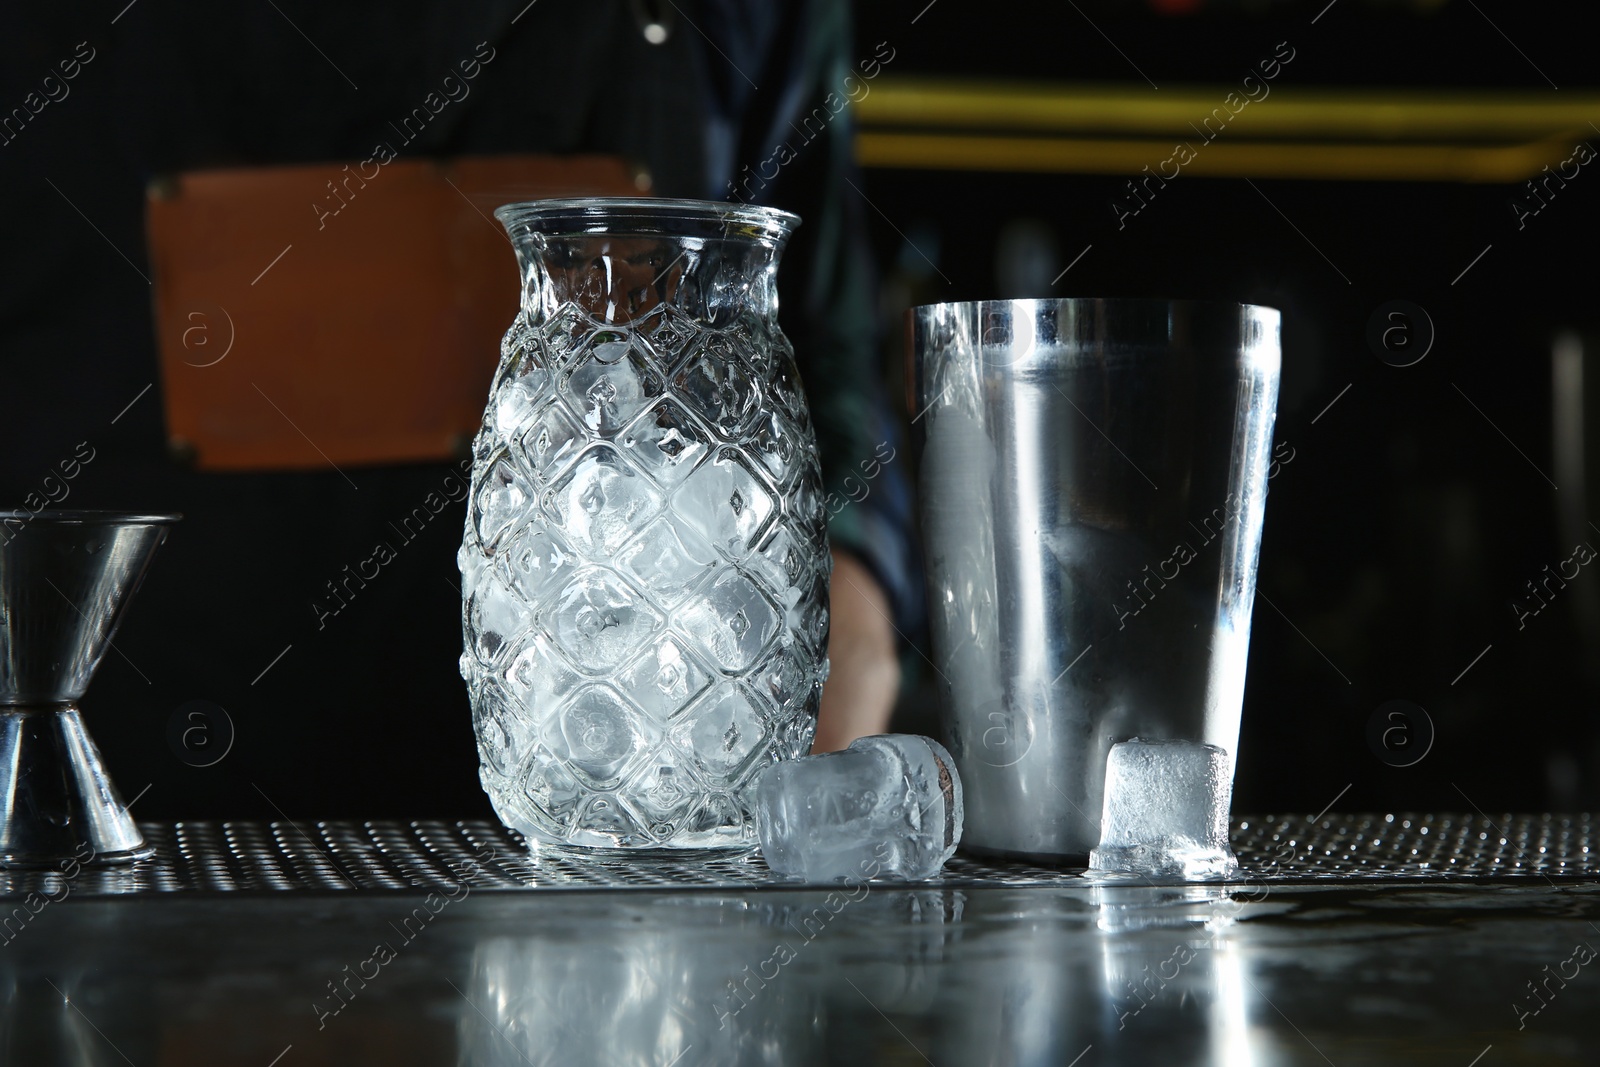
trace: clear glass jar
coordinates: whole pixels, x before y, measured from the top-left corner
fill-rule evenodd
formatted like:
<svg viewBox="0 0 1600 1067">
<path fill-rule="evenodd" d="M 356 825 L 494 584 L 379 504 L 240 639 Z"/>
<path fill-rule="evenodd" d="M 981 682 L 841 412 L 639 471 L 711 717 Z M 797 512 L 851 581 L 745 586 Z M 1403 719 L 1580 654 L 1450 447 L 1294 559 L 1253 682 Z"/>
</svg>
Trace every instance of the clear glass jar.
<svg viewBox="0 0 1600 1067">
<path fill-rule="evenodd" d="M 514 203 L 495 212 L 513 241 L 522 276 L 522 308 L 507 334 L 475 452 L 471 501 L 459 563 L 463 579 L 465 648 L 460 667 L 469 687 L 484 786 L 502 820 L 536 844 L 584 849 L 663 850 L 752 847 L 756 838 L 748 786 L 761 765 L 808 752 L 826 668 L 828 555 L 816 443 L 791 346 L 777 325 L 776 264 L 797 217 L 768 208 L 694 201 L 591 199 Z"/>
</svg>

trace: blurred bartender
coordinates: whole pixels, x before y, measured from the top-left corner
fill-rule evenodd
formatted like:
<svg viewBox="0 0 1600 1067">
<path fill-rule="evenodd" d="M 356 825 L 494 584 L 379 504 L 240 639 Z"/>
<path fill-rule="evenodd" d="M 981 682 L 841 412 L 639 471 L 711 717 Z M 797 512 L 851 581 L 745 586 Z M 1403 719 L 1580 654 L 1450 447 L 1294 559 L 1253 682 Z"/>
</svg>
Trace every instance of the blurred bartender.
<svg viewBox="0 0 1600 1067">
<path fill-rule="evenodd" d="M 893 56 L 893 47 L 852 43 L 845 0 L 496 0 L 465 6 L 434 0 L 318 6 L 141 5 L 99 17 L 52 7 L 14 12 L 1 66 L 20 101 L 36 68 L 69 88 L 0 144 L 0 183 L 10 207 L 3 237 L 7 284 L 0 287 L 0 498 L 17 508 L 65 455 L 79 466 L 61 505 L 186 512 L 119 640 L 85 706 L 115 775 L 131 788 L 154 782 L 138 814 L 274 815 L 274 792 L 293 793 L 294 815 L 481 811 L 465 691 L 454 669 L 461 639 L 453 560 L 462 514 L 427 531 L 428 545 L 402 554 L 347 613 L 308 634 L 306 604 L 385 520 L 437 485 L 448 468 L 426 464 L 356 470 L 357 494 L 334 472 L 195 473 L 168 458 L 160 397 L 155 353 L 142 217 L 145 186 L 155 176 L 186 170 L 358 159 L 465 57 L 482 69 L 401 153 L 402 158 L 525 153 L 618 155 L 648 170 L 656 195 L 739 200 L 785 208 L 803 217 L 780 270 L 781 322 L 797 351 L 821 447 L 835 559 L 830 660 L 816 747 L 827 750 L 885 728 L 899 687 L 898 636 L 917 625 L 920 579 L 912 562 L 910 496 L 903 465 L 875 463 L 900 443 L 879 379 L 874 288 L 852 176 L 850 103 Z M 238 749 L 208 777 L 172 759 L 164 738 L 170 712 L 194 699 L 226 709 Z M 877 470 L 864 499 L 851 501 L 843 480 L 859 470 Z M 60 56 L 77 57 L 70 83 L 54 71 Z"/>
</svg>

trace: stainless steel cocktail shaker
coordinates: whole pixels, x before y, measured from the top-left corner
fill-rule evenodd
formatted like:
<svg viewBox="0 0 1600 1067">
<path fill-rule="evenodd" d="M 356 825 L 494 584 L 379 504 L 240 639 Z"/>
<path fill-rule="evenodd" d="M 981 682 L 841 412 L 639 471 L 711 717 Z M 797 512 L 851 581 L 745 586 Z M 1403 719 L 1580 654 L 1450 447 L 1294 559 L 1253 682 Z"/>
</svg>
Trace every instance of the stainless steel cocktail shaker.
<svg viewBox="0 0 1600 1067">
<path fill-rule="evenodd" d="M 1231 775 L 1236 749 L 1280 365 L 1280 312 L 1250 305 L 1152 300 L 1063 299 L 972 302 L 923 306 L 909 312 L 916 429 L 923 437 L 920 478 L 933 648 L 950 746 L 966 789 L 966 847 L 986 853 L 1082 862 L 1098 839 L 1107 753 L 1114 742 L 1134 737 L 1204 741 L 1227 750 Z"/>
</svg>

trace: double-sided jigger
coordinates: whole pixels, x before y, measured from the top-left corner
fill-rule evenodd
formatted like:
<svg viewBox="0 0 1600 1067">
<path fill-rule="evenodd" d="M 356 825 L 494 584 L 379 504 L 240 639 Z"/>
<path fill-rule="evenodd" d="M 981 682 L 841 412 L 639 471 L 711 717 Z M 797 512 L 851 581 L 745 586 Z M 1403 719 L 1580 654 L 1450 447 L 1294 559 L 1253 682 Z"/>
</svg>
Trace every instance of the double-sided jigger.
<svg viewBox="0 0 1600 1067">
<path fill-rule="evenodd" d="M 81 864 L 129 862 L 150 852 L 105 769 L 77 707 L 157 549 L 180 516 L 94 511 L 0 512 L 0 867 L 52 866 L 71 857 Z"/>
</svg>

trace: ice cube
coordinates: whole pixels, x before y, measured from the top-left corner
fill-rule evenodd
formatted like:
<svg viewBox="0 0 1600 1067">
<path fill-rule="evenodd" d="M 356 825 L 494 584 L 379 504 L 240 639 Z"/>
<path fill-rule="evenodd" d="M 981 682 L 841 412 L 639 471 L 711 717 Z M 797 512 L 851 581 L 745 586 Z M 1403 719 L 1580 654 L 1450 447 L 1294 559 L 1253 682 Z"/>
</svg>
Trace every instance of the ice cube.
<svg viewBox="0 0 1600 1067">
<path fill-rule="evenodd" d="M 761 772 L 754 785 L 758 832 L 764 857 L 774 873 L 811 882 L 866 881 L 875 877 L 911 881 L 933 877 L 956 850 L 963 826 L 962 788 L 952 759 L 942 746 L 928 738 L 914 735 L 881 735 L 857 739 L 845 751 L 772 763 Z"/>
<path fill-rule="evenodd" d="M 1092 870 L 1122 872 L 1153 878 L 1193 880 L 1226 878 L 1239 872 L 1229 841 L 1228 826 L 1232 781 L 1227 751 L 1214 745 L 1190 741 L 1135 739 L 1113 745 L 1107 757 L 1101 839 L 1089 858 Z"/>
</svg>

